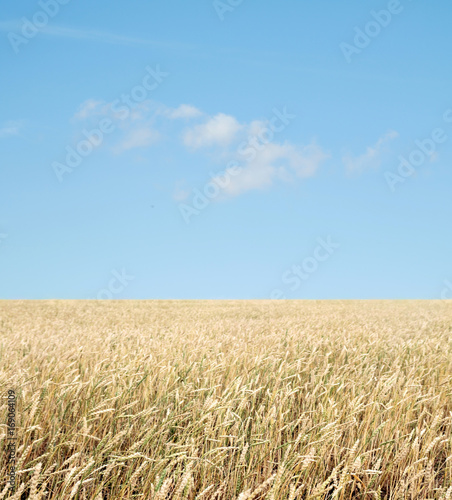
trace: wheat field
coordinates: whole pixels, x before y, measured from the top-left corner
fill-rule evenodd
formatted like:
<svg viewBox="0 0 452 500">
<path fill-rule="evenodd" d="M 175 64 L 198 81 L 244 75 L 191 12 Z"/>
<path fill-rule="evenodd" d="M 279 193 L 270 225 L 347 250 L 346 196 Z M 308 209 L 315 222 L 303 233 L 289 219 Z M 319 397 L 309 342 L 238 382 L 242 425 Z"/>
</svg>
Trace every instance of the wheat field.
<svg viewBox="0 0 452 500">
<path fill-rule="evenodd" d="M 1 301 L 0 306 L 0 380 L 2 395 L 0 498 L 61 499 L 203 499 L 207 500 L 284 499 L 452 499 L 452 303 L 444 301 Z M 8 490 L 5 448 L 6 438 L 7 392 L 12 388 L 17 394 L 17 435 L 16 490 Z"/>
</svg>

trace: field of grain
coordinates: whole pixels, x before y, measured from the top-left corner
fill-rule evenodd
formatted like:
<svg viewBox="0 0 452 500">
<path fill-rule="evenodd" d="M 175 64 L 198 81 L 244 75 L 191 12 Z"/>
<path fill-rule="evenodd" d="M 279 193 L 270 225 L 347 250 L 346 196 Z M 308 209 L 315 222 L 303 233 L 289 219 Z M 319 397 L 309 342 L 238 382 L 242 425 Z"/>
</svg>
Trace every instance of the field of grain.
<svg viewBox="0 0 452 500">
<path fill-rule="evenodd" d="M 207 500 L 262 499 L 452 499 L 452 303 L 444 301 L 359 302 L 355 301 L 5 301 L 0 302 L 0 382 L 2 394 L 0 498 L 63 499 L 203 499 Z M 17 473 L 15 494 L 7 489 L 6 436 L 7 392 L 13 388 L 17 395 Z"/>
</svg>

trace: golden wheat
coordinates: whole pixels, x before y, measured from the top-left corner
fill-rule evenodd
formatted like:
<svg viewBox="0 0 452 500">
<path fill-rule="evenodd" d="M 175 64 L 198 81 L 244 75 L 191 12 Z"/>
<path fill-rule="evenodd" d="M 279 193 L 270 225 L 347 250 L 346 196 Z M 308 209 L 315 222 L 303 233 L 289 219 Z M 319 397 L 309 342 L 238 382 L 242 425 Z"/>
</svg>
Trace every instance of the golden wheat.
<svg viewBox="0 0 452 500">
<path fill-rule="evenodd" d="M 0 302 L 0 382 L 3 398 L 0 434 L 3 449 L 6 442 L 7 390 L 14 389 L 17 395 L 17 487 L 13 497 L 6 489 L 6 452 L 0 458 L 0 498 L 62 499 L 245 500 L 451 499 L 452 491 L 452 303 L 443 301 L 5 301 Z"/>
</svg>

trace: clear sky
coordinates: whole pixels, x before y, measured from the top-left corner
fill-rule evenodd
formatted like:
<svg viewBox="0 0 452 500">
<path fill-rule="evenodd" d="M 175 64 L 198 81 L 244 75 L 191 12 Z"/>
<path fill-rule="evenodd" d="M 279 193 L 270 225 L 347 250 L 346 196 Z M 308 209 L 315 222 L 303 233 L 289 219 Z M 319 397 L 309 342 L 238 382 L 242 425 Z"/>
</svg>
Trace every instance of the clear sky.
<svg viewBox="0 0 452 500">
<path fill-rule="evenodd" d="M 109 0 L 20 1 L 3 3 L 0 27 L 0 55 L 2 61 L 0 127 L 0 298 L 218 299 L 223 298 L 452 298 L 452 168 L 452 67 L 450 63 L 452 4 L 448 1 L 336 1 L 181 0 L 113 2 Z"/>
</svg>

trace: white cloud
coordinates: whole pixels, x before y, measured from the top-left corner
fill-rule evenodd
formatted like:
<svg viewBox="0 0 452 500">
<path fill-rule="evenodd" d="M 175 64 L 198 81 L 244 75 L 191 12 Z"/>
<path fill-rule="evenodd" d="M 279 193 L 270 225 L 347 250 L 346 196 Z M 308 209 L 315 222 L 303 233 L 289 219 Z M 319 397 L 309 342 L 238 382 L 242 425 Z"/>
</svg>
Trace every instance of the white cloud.
<svg viewBox="0 0 452 500">
<path fill-rule="evenodd" d="M 187 118 L 194 118 L 202 115 L 201 111 L 192 105 L 182 104 L 178 108 L 172 109 L 167 109 L 167 116 L 172 119 Z"/>
<path fill-rule="evenodd" d="M 220 113 L 209 119 L 207 122 L 193 127 L 189 129 L 184 133 L 183 140 L 185 145 L 193 149 L 214 145 L 227 146 L 233 141 L 237 134 L 243 126 L 232 116 Z"/>
<path fill-rule="evenodd" d="M 267 188 L 271 186 L 277 177 L 284 178 L 286 173 L 283 167 L 276 167 L 270 164 L 253 162 L 242 169 L 238 175 L 230 178 L 230 182 L 223 190 L 224 194 L 230 197 L 237 196 L 247 191 Z M 216 181 L 215 177 L 212 181 Z"/>
<path fill-rule="evenodd" d="M 125 151 L 130 149 L 147 147 L 153 144 L 159 140 L 160 135 L 157 131 L 150 128 L 144 127 L 133 129 L 127 133 L 125 138 L 116 146 L 114 148 L 114 152 L 118 154 Z"/>
<path fill-rule="evenodd" d="M 115 139 L 120 141 L 111 149 L 115 154 L 119 154 L 125 151 L 136 148 L 142 148 L 150 146 L 157 142 L 161 137 L 160 133 L 154 125 L 155 119 L 163 106 L 148 100 L 137 104 L 132 108 L 127 110 L 126 118 L 123 113 L 114 110 L 118 109 L 113 106 L 114 102 L 110 103 L 104 101 L 92 99 L 88 99 L 82 103 L 73 118 L 80 122 L 89 122 L 89 128 L 96 128 L 101 119 L 108 118 L 117 131 L 121 132 Z"/>
<path fill-rule="evenodd" d="M 144 101 L 140 103 L 137 103 L 130 111 L 129 121 L 151 121 L 155 119 L 158 114 L 161 114 L 161 109 L 163 106 L 153 101 L 149 100 Z"/>
<path fill-rule="evenodd" d="M 287 142 L 283 144 L 273 143 L 269 143 L 259 151 L 254 159 L 243 166 L 239 174 L 233 177 L 231 176 L 229 184 L 224 189 L 224 194 L 231 196 L 236 196 L 250 190 L 269 188 L 277 180 L 287 181 L 293 178 L 292 174 L 302 178 L 310 177 L 314 175 L 320 166 L 329 156 L 317 145 L 314 142 L 306 146 L 297 147 Z"/>
<path fill-rule="evenodd" d="M 374 145 L 367 148 L 365 153 L 359 156 L 355 157 L 349 154 L 345 155 L 342 159 L 348 173 L 360 173 L 369 169 L 377 169 L 381 164 L 383 155 L 387 148 L 387 144 L 399 136 L 396 131 L 391 130 L 381 137 Z"/>
<path fill-rule="evenodd" d="M 135 103 L 133 107 L 126 105 L 118 100 L 107 102 L 103 100 L 89 99 L 81 104 L 72 118 L 81 121 L 93 118 L 101 119 L 103 117 L 107 117 L 116 122 L 121 123 L 129 123 L 134 121 L 147 120 L 155 117 L 162 110 L 163 106 L 150 100 L 146 100 L 139 103 Z"/>
<path fill-rule="evenodd" d="M 278 136 L 295 116 L 291 114 L 284 108 L 282 112 L 274 108 L 272 119 L 259 119 L 241 124 L 235 117 L 221 113 L 209 118 L 203 123 L 192 127 L 186 131 L 183 137 L 184 144 L 192 150 L 214 145 L 221 147 L 209 152 L 209 157 L 225 164 L 232 160 L 240 166 L 240 172 L 230 177 L 229 182 L 223 189 L 221 198 L 225 196 L 236 196 L 249 190 L 269 188 L 276 181 L 290 181 L 296 177 L 303 178 L 313 176 L 321 165 L 329 156 L 314 142 L 307 145 L 297 146 L 288 142 L 281 143 L 276 141 Z"/>
<path fill-rule="evenodd" d="M 78 111 L 75 113 L 74 118 L 78 120 L 84 120 L 88 118 L 101 112 L 101 106 L 106 103 L 102 102 L 104 101 L 100 101 L 93 99 L 88 99 L 82 103 L 79 107 Z"/>
<path fill-rule="evenodd" d="M 247 131 L 248 137 L 256 136 L 259 134 L 268 127 L 268 121 L 260 120 L 252 120 L 247 127 Z"/>
<path fill-rule="evenodd" d="M 161 133 L 173 133 L 176 138 L 180 131 L 178 119 L 188 119 L 202 117 L 201 121 L 185 129 L 182 135 L 183 144 L 192 152 L 204 148 L 216 146 L 208 150 L 209 158 L 224 165 L 233 160 L 242 168 L 238 174 L 230 177 L 230 183 L 223 188 L 223 197 L 235 196 L 251 190 L 268 188 L 278 181 L 286 182 L 315 175 L 319 167 L 330 156 L 314 142 L 306 145 L 296 145 L 289 142 L 281 142 L 277 140 L 294 115 L 289 114 L 285 108 L 281 112 L 274 108 L 271 119 L 258 119 L 242 124 L 233 116 L 222 113 L 207 117 L 200 109 L 188 104 L 183 104 L 175 108 L 170 108 L 160 103 L 145 101 L 135 106 L 125 119 L 112 111 L 110 103 L 91 99 L 84 102 L 77 111 L 76 118 L 83 121 L 108 117 L 116 124 L 119 136 L 112 152 L 118 154 L 136 148 L 145 148 L 151 146 L 161 138 Z M 190 191 L 185 185 L 177 187 L 173 194 L 173 198 L 178 201 L 184 201 L 189 195 Z"/>
<path fill-rule="evenodd" d="M 298 177 L 303 178 L 310 177 L 314 175 L 321 164 L 323 162 L 331 156 L 322 150 L 314 141 L 311 144 L 298 147 L 288 143 L 287 143 L 279 147 L 280 159 L 286 159 L 289 165 Z"/>
</svg>

